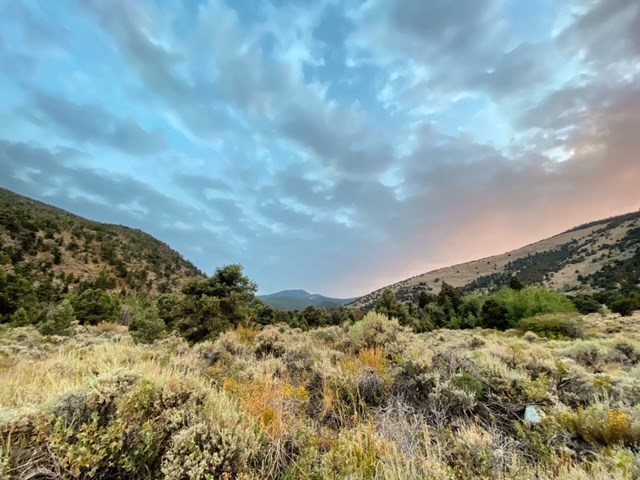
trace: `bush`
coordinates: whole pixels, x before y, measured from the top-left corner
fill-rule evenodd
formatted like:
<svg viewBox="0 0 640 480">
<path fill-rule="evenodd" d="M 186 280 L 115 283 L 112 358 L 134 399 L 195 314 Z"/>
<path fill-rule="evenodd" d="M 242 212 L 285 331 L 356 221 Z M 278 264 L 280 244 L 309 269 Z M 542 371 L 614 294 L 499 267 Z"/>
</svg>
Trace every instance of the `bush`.
<svg viewBox="0 0 640 480">
<path fill-rule="evenodd" d="M 128 328 L 135 343 L 145 343 L 150 344 L 164 336 L 166 332 L 166 327 L 164 322 L 158 315 L 156 308 L 149 307 L 143 312 L 137 314 L 131 322 Z"/>
<path fill-rule="evenodd" d="M 592 313 L 599 313 L 602 309 L 602 305 L 593 297 L 589 295 L 578 295 L 570 299 L 576 307 L 579 313 L 586 315 Z"/>
<path fill-rule="evenodd" d="M 24 307 L 20 307 L 11 315 L 11 326 L 16 327 L 20 327 L 29 325 L 32 323 L 28 313 Z"/>
<path fill-rule="evenodd" d="M 613 302 L 608 306 L 612 312 L 620 314 L 622 316 L 630 316 L 635 311 L 640 309 L 640 300 L 636 297 L 626 297 Z"/>
<path fill-rule="evenodd" d="M 68 336 L 73 333 L 73 324 L 76 320 L 74 313 L 73 307 L 68 299 L 66 299 L 52 311 L 47 314 L 46 321 L 38 325 L 37 330 L 43 335 L 53 335 Z"/>
<path fill-rule="evenodd" d="M 604 404 L 596 404 L 583 409 L 561 412 L 559 416 L 559 424 L 573 436 L 591 445 L 598 445 L 606 447 L 618 445 L 634 448 L 640 447 L 640 424 L 638 418 L 637 411 L 616 409 Z"/>
<path fill-rule="evenodd" d="M 9 445 L 9 451 L 3 453 L 11 469 L 22 472 L 21 478 L 53 478 L 42 472 L 66 472 L 65 478 L 102 479 L 149 479 L 164 478 L 169 480 L 223 478 L 236 478 L 249 469 L 250 461 L 259 446 L 259 438 L 253 425 L 224 394 L 211 392 L 194 382 L 174 379 L 165 385 L 159 385 L 130 374 L 119 374 L 102 378 L 90 388 L 65 394 L 58 402 L 29 418 L 19 416 L 0 424 L 0 445 Z"/>
<path fill-rule="evenodd" d="M 559 313 L 576 313 L 577 310 L 573 303 L 566 297 L 556 292 L 537 287 L 528 287 L 518 291 L 508 288 L 503 289 L 491 297 L 499 304 L 504 307 L 507 311 L 509 322 L 512 327 L 517 326 L 520 320 L 542 314 Z"/>
<path fill-rule="evenodd" d="M 359 348 L 384 347 L 392 343 L 395 343 L 402 329 L 398 321 L 394 318 L 390 319 L 385 315 L 374 312 L 370 312 L 361 320 L 350 327 L 349 334 Z"/>
<path fill-rule="evenodd" d="M 560 338 L 564 337 L 573 338 L 579 338 L 583 336 L 583 328 L 579 319 L 573 315 L 567 314 L 543 314 L 521 320 L 518 327 L 525 332 L 533 332 L 540 336 L 544 336 L 552 338 Z"/>
<path fill-rule="evenodd" d="M 490 299 L 483 304 L 481 314 L 482 321 L 485 327 L 490 328 L 494 328 L 500 330 L 506 330 L 511 326 L 509 320 L 509 313 L 506 307 L 500 304 L 496 300 Z"/>
<path fill-rule="evenodd" d="M 116 322 L 118 318 L 119 304 L 117 298 L 113 297 L 103 290 L 95 289 L 88 289 L 72 299 L 72 305 L 77 318 L 81 325 L 87 324 L 92 325 L 96 325 L 102 322 Z"/>
</svg>

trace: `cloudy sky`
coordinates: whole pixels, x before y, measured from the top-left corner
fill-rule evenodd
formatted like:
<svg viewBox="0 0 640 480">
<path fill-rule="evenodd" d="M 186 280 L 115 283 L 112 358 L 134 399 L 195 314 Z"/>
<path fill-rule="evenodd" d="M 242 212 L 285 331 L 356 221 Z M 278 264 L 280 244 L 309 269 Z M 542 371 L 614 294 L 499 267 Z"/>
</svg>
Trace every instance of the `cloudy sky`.
<svg viewBox="0 0 640 480">
<path fill-rule="evenodd" d="M 300 1 L 168 0 L 0 0 L 0 185 L 97 220 L 139 227 L 171 245 L 209 274 L 219 265 L 240 262 L 265 292 L 294 287 L 337 296 L 353 296 L 427 270 L 515 248 L 587 221 L 640 208 L 640 2 L 633 0 L 345 0 Z"/>
</svg>

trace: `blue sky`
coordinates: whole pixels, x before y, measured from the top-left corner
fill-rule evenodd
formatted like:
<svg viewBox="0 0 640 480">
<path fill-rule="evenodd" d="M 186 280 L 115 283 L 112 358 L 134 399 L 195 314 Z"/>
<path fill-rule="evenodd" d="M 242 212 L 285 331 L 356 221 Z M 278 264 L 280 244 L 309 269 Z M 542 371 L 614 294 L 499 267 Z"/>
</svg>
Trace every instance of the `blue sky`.
<svg viewBox="0 0 640 480">
<path fill-rule="evenodd" d="M 295 287 L 337 296 L 353 296 L 430 269 L 512 249 L 588 220 L 640 208 L 640 4 L 632 1 L 475 0 L 261 1 L 96 0 L 20 1 L 0 0 L 0 185 L 97 220 L 139 227 L 168 243 L 207 272 L 227 263 L 241 263 L 263 292 Z"/>
</svg>

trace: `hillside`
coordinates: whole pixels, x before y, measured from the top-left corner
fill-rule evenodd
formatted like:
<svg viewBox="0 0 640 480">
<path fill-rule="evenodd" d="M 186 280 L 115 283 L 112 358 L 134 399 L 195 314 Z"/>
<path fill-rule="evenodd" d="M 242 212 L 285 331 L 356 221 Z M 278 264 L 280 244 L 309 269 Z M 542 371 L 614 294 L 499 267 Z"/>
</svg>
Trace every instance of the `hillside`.
<svg viewBox="0 0 640 480">
<path fill-rule="evenodd" d="M 0 268 L 8 273 L 19 273 L 30 276 L 35 281 L 68 286 L 73 291 L 80 283 L 96 284 L 108 290 L 146 291 L 165 291 L 182 284 L 189 277 L 203 275 L 196 267 L 167 245 L 142 231 L 118 225 L 104 224 L 88 220 L 52 206 L 19 195 L 4 189 L 0 189 Z"/>
<path fill-rule="evenodd" d="M 347 299 L 343 299 L 327 297 L 319 294 L 313 294 L 309 293 L 304 290 L 284 290 L 271 294 L 258 296 L 259 299 L 272 308 L 282 310 L 302 310 L 307 307 L 312 306 L 322 308 L 333 309 L 338 308 L 355 300 L 353 298 Z"/>
<path fill-rule="evenodd" d="M 549 238 L 506 253 L 431 271 L 382 288 L 360 298 L 348 306 L 355 308 L 371 309 L 386 288 L 393 290 L 398 298 L 405 301 L 412 300 L 422 292 L 438 293 L 443 282 L 459 288 L 465 293 L 485 293 L 507 284 L 513 275 L 525 284 L 539 284 L 560 291 L 592 290 L 616 286 L 623 286 L 627 283 L 640 283 L 640 211 L 588 223 Z"/>
</svg>

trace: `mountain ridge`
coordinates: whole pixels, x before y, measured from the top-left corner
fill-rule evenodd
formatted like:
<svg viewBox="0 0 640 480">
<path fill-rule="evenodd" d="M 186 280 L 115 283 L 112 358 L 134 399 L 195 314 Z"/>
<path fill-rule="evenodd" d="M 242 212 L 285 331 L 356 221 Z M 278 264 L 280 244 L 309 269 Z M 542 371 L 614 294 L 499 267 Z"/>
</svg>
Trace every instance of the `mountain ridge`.
<svg viewBox="0 0 640 480">
<path fill-rule="evenodd" d="M 560 291 L 591 290 L 626 281 L 640 282 L 640 210 L 585 223 L 552 236 L 510 251 L 429 271 L 377 289 L 350 303 L 346 307 L 369 309 L 373 307 L 385 289 L 391 289 L 402 301 L 413 301 L 421 292 L 438 293 L 443 281 L 469 294 L 485 293 L 507 284 L 513 275 L 528 284 L 538 284 Z"/>
<path fill-rule="evenodd" d="M 98 283 L 107 290 L 125 290 L 139 292 L 157 292 L 168 291 L 181 286 L 188 278 L 204 276 L 203 272 L 167 244 L 140 229 L 90 220 L 55 206 L 0 188 L 0 268 L 7 273 L 27 272 L 37 283 L 48 282 L 54 285 L 64 285 L 72 290 L 82 283 L 94 285 Z"/>
<path fill-rule="evenodd" d="M 310 306 L 332 309 L 337 309 L 355 300 L 355 298 L 345 298 L 347 299 L 329 297 L 319 294 L 313 294 L 301 289 L 289 289 L 267 294 L 259 295 L 256 297 L 272 308 L 283 310 L 301 310 Z"/>
</svg>

